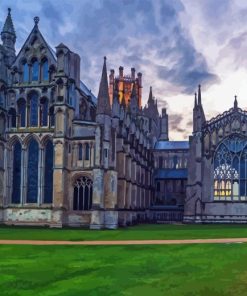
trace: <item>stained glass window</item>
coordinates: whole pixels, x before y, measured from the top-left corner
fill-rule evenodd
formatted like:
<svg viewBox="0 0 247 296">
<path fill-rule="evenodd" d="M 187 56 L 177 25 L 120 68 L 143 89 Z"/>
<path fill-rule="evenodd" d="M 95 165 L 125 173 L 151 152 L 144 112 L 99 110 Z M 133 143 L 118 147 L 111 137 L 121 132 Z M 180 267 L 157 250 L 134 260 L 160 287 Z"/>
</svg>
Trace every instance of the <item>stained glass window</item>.
<svg viewBox="0 0 247 296">
<path fill-rule="evenodd" d="M 34 61 L 32 65 L 32 81 L 38 81 L 39 73 L 39 66 L 38 61 Z"/>
<path fill-rule="evenodd" d="M 32 139 L 29 144 L 28 149 L 28 154 L 27 175 L 27 203 L 35 203 L 37 202 L 38 194 L 38 172 L 39 166 L 38 168 L 39 158 L 39 146 L 36 140 Z"/>
<path fill-rule="evenodd" d="M 20 203 L 21 193 L 21 160 L 22 150 L 20 142 L 16 142 L 13 147 L 13 171 L 12 190 L 12 203 Z"/>
<path fill-rule="evenodd" d="M 214 159 L 214 200 L 224 201 L 228 201 L 247 200 L 247 146 L 246 148 L 247 142 L 244 138 L 234 135 L 229 137 L 222 143 L 220 145 L 216 151 Z"/>
<path fill-rule="evenodd" d="M 46 60 L 44 60 L 42 64 L 42 80 L 45 81 L 49 81 L 48 61 Z"/>
<path fill-rule="evenodd" d="M 19 121 L 20 127 L 25 127 L 26 125 L 26 103 L 25 99 L 21 98 L 20 100 L 19 98 L 17 105 L 18 105 L 18 109 Z"/>
<path fill-rule="evenodd" d="M 30 95 L 30 125 L 31 127 L 35 127 L 38 126 L 38 94 L 36 92 L 32 92 Z"/>
<path fill-rule="evenodd" d="M 45 150 L 45 166 L 44 185 L 44 203 L 52 203 L 53 197 L 53 145 L 52 141 L 49 140 L 46 145 Z"/>
<path fill-rule="evenodd" d="M 40 109 L 40 125 L 43 126 L 48 126 L 48 100 L 46 98 L 42 98 L 41 100 Z"/>
<path fill-rule="evenodd" d="M 23 65 L 23 82 L 28 82 L 29 80 L 29 67 L 27 63 L 25 62 Z"/>
<path fill-rule="evenodd" d="M 92 180 L 84 176 L 76 180 L 74 187 L 73 209 L 74 210 L 90 210 L 92 206 L 93 183 Z"/>
</svg>

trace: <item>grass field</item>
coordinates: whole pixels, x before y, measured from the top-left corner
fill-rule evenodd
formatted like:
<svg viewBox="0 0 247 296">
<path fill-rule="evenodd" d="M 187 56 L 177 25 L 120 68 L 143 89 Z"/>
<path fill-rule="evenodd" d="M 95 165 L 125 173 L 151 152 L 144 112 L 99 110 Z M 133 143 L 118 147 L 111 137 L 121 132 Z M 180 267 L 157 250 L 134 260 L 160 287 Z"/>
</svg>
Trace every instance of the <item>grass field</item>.
<svg viewBox="0 0 247 296">
<path fill-rule="evenodd" d="M 0 295 L 26 296 L 33 295 L 51 296 L 55 295 L 64 296 L 76 295 L 99 296 L 116 296 L 120 295 L 129 296 L 144 296 L 148 295 L 155 296 L 247 296 L 247 284 L 246 280 L 247 274 L 247 244 L 223 244 L 217 245 L 211 244 L 209 245 L 181 245 L 159 246 L 37 246 L 14 246 L 4 245 L 0 246 Z"/>
<path fill-rule="evenodd" d="M 186 239 L 209 238 L 236 238 L 247 237 L 247 225 L 166 225 L 141 225 L 115 230 L 104 230 L 96 231 L 81 229 L 58 229 L 40 228 L 14 227 L 0 226 L 0 239 L 21 239 L 44 240 L 69 240 L 73 241 L 94 240 L 125 240 L 162 239 Z"/>
</svg>

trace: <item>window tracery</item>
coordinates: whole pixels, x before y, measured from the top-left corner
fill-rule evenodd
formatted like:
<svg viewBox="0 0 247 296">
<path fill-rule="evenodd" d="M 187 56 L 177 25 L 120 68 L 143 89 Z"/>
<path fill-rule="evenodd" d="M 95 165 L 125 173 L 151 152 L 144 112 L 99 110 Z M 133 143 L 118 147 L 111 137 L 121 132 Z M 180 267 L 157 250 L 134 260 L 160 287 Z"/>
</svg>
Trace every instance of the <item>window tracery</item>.
<svg viewBox="0 0 247 296">
<path fill-rule="evenodd" d="M 91 179 L 85 176 L 83 176 L 75 181 L 74 187 L 73 210 L 90 210 L 92 206 L 92 205 L 93 183 Z"/>
<path fill-rule="evenodd" d="M 244 138 L 234 135 L 225 139 L 220 145 L 216 151 L 214 159 L 214 200 L 223 201 L 232 201 L 247 200 L 247 142 Z"/>
</svg>

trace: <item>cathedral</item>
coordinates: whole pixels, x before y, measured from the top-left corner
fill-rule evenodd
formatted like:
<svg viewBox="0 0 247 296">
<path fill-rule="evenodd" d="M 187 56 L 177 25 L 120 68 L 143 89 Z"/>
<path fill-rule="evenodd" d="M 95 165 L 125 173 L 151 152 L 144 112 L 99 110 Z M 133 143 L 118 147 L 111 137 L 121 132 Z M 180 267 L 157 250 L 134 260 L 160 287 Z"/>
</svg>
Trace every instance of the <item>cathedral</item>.
<svg viewBox="0 0 247 296">
<path fill-rule="evenodd" d="M 39 225 L 53 227 L 87 227 L 91 229 L 112 229 L 141 222 L 165 222 L 178 221 L 189 223 L 247 222 L 247 172 L 247 143 L 246 139 L 247 125 L 247 113 L 239 108 L 236 99 L 232 109 L 206 122 L 202 104 L 200 85 L 193 112 L 193 132 L 188 141 L 169 141 L 169 119 L 165 107 L 159 115 L 156 99 L 151 86 L 146 106 L 142 107 L 142 73 L 136 73 L 132 67 L 130 75 L 124 75 L 124 67 L 119 67 L 118 76 L 112 68 L 108 77 L 106 57 L 104 59 L 97 98 L 80 79 L 80 56 L 70 50 L 68 46 L 61 43 L 54 50 L 48 45 L 39 28 L 39 17 L 34 17 L 34 26 L 17 55 L 15 49 L 16 36 L 10 8 L 1 33 L 0 58 L 0 224 L 17 225 Z"/>
</svg>

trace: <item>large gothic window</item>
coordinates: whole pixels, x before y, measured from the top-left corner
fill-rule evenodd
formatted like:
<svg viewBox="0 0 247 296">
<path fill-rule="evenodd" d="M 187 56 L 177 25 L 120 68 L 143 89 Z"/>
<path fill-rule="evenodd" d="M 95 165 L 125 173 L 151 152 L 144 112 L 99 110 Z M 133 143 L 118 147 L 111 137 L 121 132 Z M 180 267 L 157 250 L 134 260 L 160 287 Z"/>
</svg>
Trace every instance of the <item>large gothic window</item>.
<svg viewBox="0 0 247 296">
<path fill-rule="evenodd" d="M 32 81 L 38 81 L 39 75 L 39 65 L 37 60 L 34 60 L 32 64 Z"/>
<path fill-rule="evenodd" d="M 47 98 L 43 98 L 45 97 L 41 98 L 40 103 L 40 126 L 48 126 L 48 102 Z"/>
<path fill-rule="evenodd" d="M 236 135 L 234 135 L 229 137 L 221 143 L 216 151 L 214 159 L 214 200 L 225 201 L 234 201 L 247 200 L 247 140 Z"/>
<path fill-rule="evenodd" d="M 45 81 L 49 81 L 49 74 L 48 63 L 47 59 L 46 59 L 42 61 L 42 80 Z"/>
<path fill-rule="evenodd" d="M 38 94 L 36 92 L 32 92 L 29 97 L 30 99 L 30 121 L 29 119 L 30 125 L 31 127 L 35 127 L 38 126 Z"/>
<path fill-rule="evenodd" d="M 21 197 L 21 160 L 22 150 L 20 142 L 19 141 L 15 143 L 13 147 L 13 170 L 12 189 L 12 203 L 20 203 Z"/>
<path fill-rule="evenodd" d="M 90 210 L 92 206 L 92 198 L 93 188 L 93 184 L 92 180 L 87 177 L 84 176 L 78 179 L 77 179 L 74 185 L 73 207 L 73 210 Z"/>
<path fill-rule="evenodd" d="M 46 145 L 45 148 L 45 165 L 44 184 L 44 203 L 52 203 L 53 191 L 53 144 L 51 140 L 49 140 Z"/>
<path fill-rule="evenodd" d="M 39 146 L 36 140 L 35 139 L 31 139 L 31 140 L 28 147 L 28 153 L 27 174 L 27 203 L 37 203 L 38 193 L 38 175 L 39 165 L 38 167 L 39 161 Z"/>
<path fill-rule="evenodd" d="M 23 65 L 23 82 L 25 83 L 29 81 L 29 67 L 26 61 Z"/>
<path fill-rule="evenodd" d="M 20 128 L 21 127 L 25 127 L 26 125 L 26 103 L 25 99 L 21 98 L 22 99 L 19 99 L 17 104 L 18 106 L 19 123 Z"/>
</svg>

